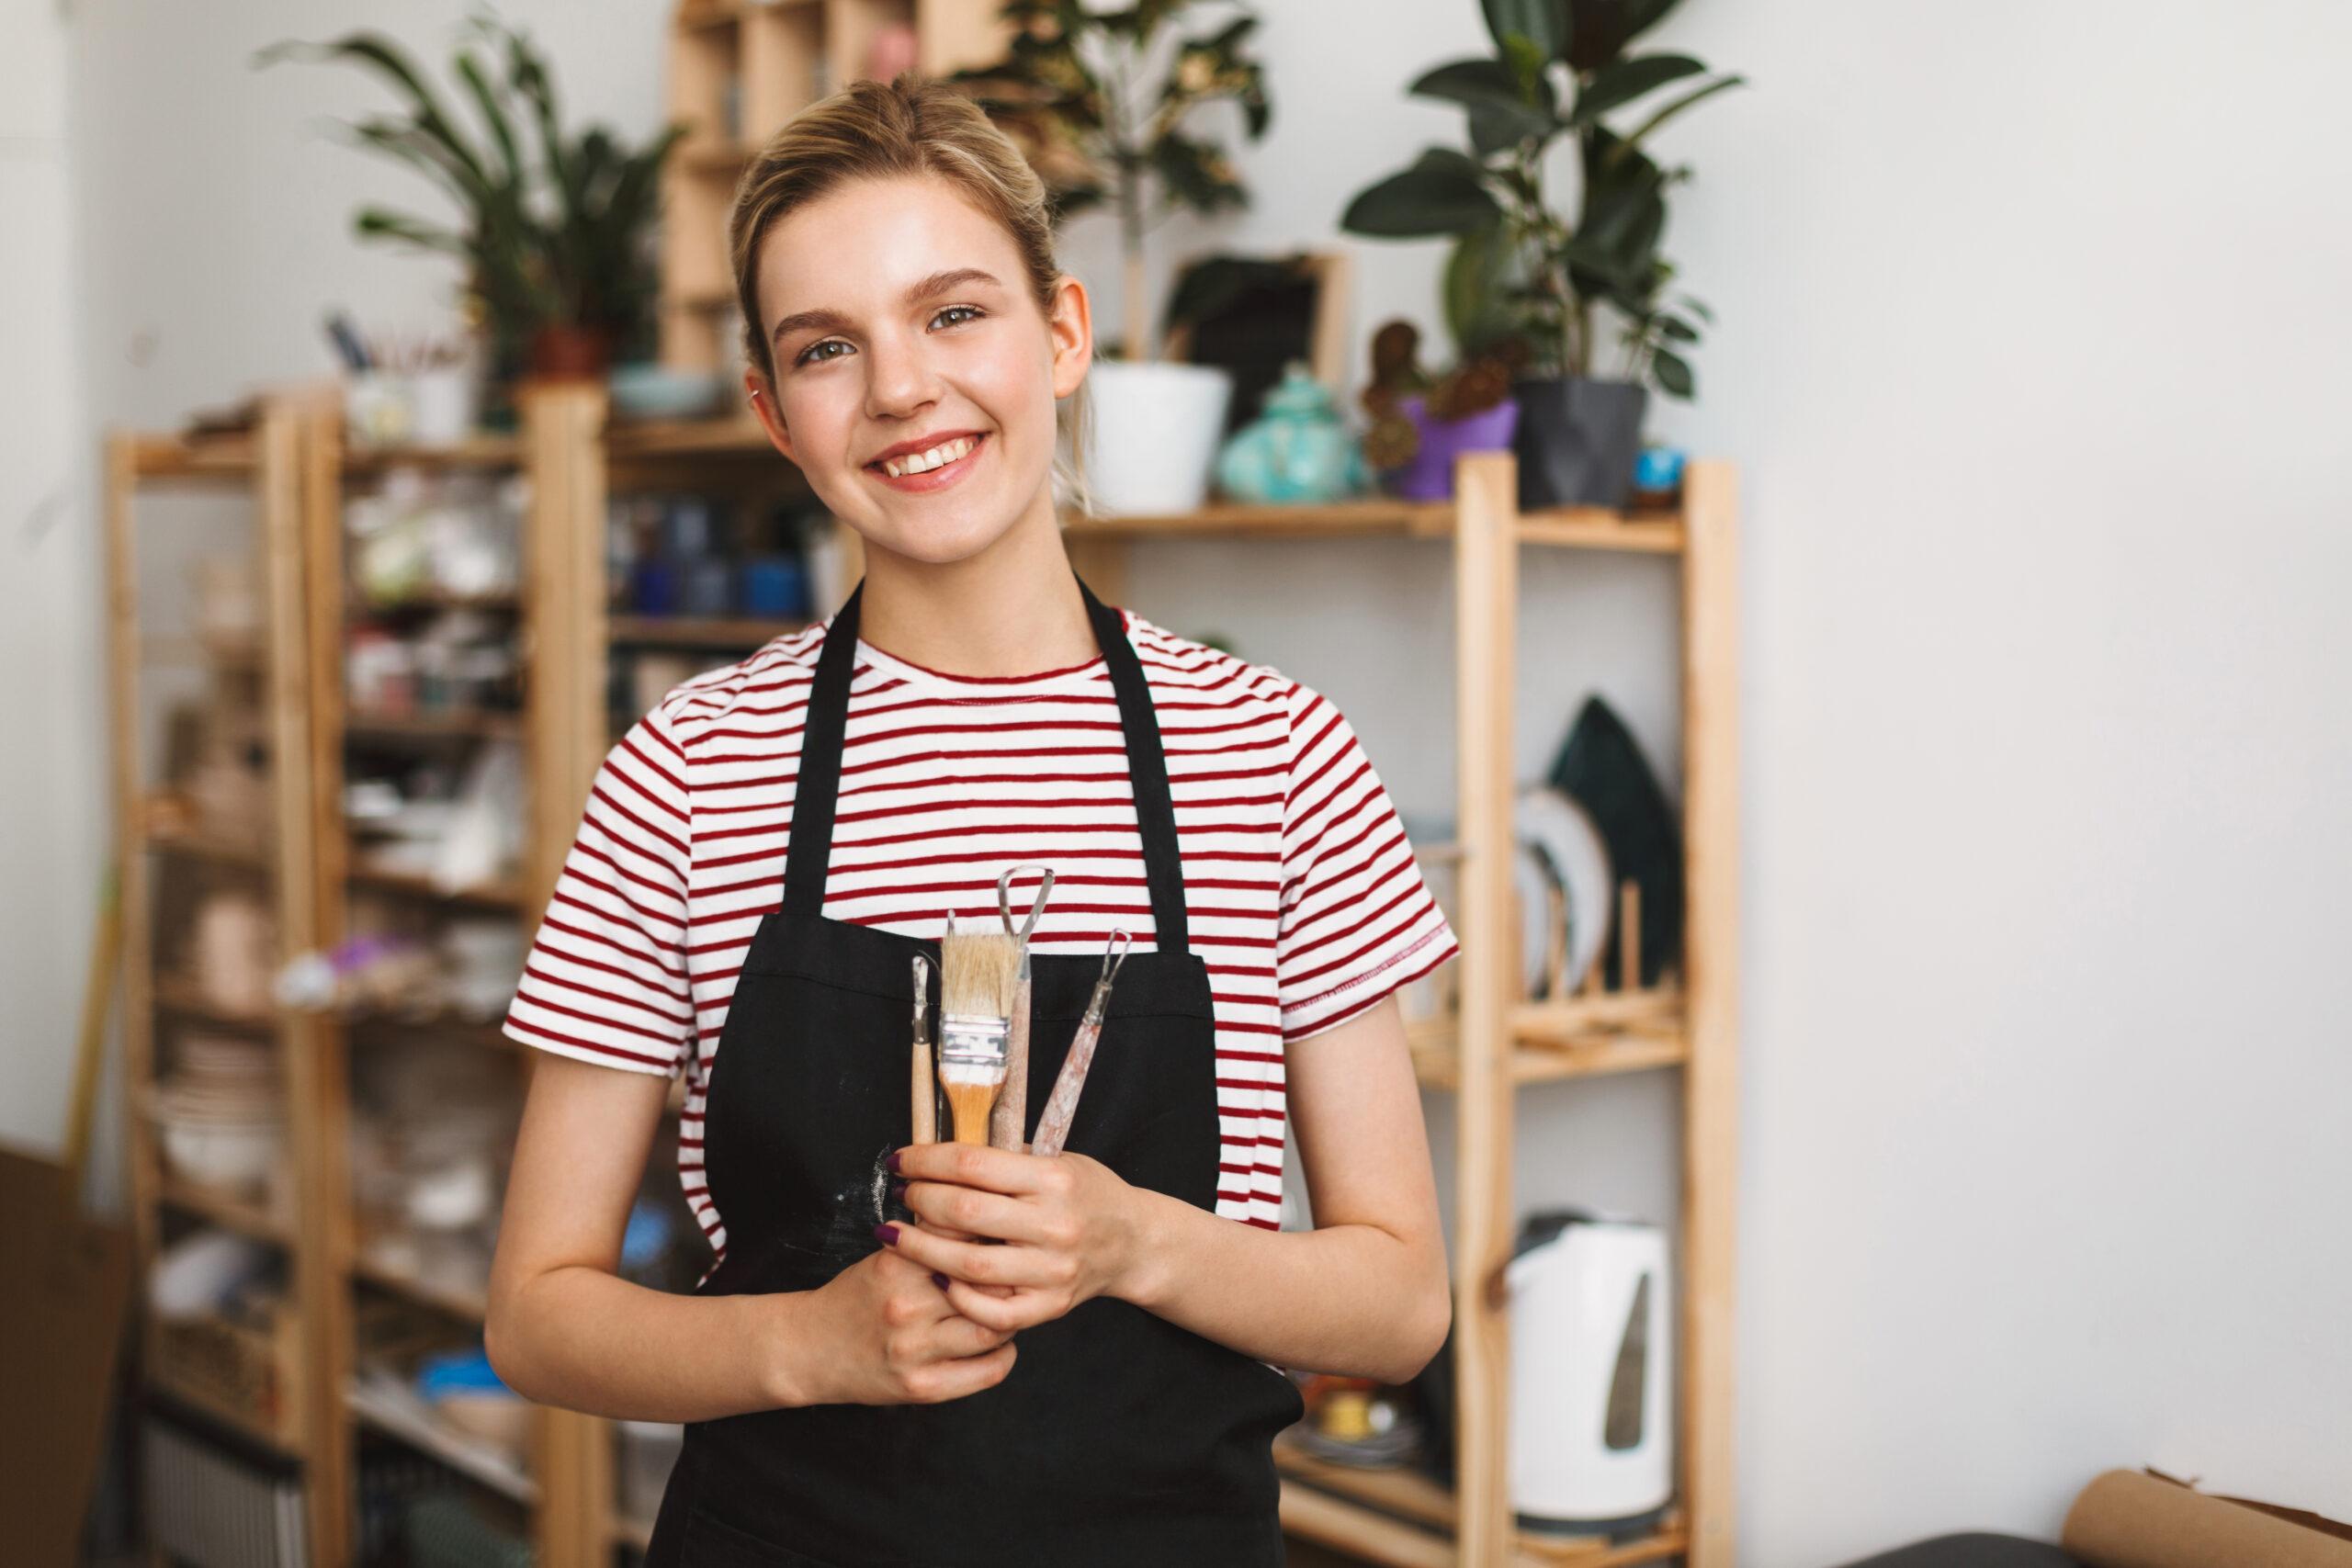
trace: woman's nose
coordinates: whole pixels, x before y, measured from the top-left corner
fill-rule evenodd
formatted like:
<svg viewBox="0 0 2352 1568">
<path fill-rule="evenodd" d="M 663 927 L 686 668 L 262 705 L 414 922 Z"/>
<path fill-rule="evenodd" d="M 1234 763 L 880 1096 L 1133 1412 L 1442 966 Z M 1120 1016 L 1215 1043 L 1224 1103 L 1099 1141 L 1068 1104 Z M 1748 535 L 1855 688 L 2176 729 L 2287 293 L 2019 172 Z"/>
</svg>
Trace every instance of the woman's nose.
<svg viewBox="0 0 2352 1568">
<path fill-rule="evenodd" d="M 868 347 L 868 402 L 870 414 L 877 418 L 903 418 L 937 399 L 937 373 L 919 343 L 885 336 L 876 339 Z"/>
</svg>

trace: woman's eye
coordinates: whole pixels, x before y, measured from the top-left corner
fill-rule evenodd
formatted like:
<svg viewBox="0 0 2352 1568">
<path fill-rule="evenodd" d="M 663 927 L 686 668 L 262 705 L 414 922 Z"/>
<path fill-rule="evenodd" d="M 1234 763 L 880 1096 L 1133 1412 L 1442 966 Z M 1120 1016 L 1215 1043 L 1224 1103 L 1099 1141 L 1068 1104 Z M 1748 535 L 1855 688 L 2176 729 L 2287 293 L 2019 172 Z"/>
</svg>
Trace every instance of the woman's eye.
<svg viewBox="0 0 2352 1568">
<path fill-rule="evenodd" d="M 830 355 L 819 355 L 819 349 L 847 345 L 837 339 L 828 339 L 810 345 L 797 356 L 794 363 L 797 366 L 824 362 L 838 356 Z M 975 319 L 984 316 L 986 312 L 977 308 L 967 305 L 945 307 L 932 318 L 933 322 L 957 312 L 964 312 Z"/>
</svg>

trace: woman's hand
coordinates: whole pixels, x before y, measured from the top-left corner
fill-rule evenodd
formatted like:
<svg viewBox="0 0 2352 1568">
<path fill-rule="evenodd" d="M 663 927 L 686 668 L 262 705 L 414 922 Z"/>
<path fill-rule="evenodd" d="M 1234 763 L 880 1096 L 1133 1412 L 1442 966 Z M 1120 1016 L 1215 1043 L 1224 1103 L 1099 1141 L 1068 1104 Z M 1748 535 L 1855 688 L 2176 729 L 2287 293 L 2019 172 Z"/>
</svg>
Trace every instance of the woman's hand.
<svg viewBox="0 0 2352 1568">
<path fill-rule="evenodd" d="M 818 1359 L 826 1370 L 821 1384 L 801 1391 L 800 1404 L 840 1403 L 879 1404 L 937 1403 L 960 1398 L 993 1386 L 1009 1373 L 1017 1353 L 1009 1330 L 991 1328 L 962 1315 L 952 1306 L 929 1268 L 887 1247 L 851 1265 L 812 1293 L 811 1305 L 820 1336 L 831 1341 L 831 1353 Z"/>
<path fill-rule="evenodd" d="M 904 1201 L 924 1224 L 900 1228 L 888 1247 L 921 1269 L 948 1276 L 947 1303 L 972 1322 L 1007 1332 L 1054 1320 L 1097 1295 L 1124 1295 L 1145 1255 L 1145 1195 L 1091 1156 L 1066 1152 L 1045 1157 L 979 1145 L 936 1143 L 904 1146 L 890 1162 L 904 1184 Z M 1003 1243 L 952 1239 L 928 1227 L 948 1228 Z"/>
</svg>

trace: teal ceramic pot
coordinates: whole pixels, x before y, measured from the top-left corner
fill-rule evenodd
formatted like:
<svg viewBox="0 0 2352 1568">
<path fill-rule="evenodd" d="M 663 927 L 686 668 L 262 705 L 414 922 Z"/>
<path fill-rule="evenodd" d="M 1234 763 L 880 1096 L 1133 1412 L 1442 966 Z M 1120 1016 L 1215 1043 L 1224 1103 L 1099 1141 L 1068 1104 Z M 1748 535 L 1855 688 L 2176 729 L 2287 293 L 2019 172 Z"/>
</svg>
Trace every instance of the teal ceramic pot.
<svg viewBox="0 0 2352 1568">
<path fill-rule="evenodd" d="M 1341 499 L 1361 492 L 1370 481 L 1359 445 L 1346 429 L 1328 389 L 1311 376 L 1303 363 L 1293 361 L 1280 383 L 1267 394 L 1259 418 L 1227 440 L 1219 454 L 1216 471 L 1221 490 L 1234 501 L 1268 503 L 1313 503 Z"/>
</svg>

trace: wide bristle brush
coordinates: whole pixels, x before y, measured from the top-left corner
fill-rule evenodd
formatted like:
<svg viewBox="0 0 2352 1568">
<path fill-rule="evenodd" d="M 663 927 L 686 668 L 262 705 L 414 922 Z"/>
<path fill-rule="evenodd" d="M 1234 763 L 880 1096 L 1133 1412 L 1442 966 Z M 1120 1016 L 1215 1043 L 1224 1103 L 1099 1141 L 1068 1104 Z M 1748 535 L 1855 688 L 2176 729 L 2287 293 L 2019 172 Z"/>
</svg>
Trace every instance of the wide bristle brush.
<svg viewBox="0 0 2352 1568">
<path fill-rule="evenodd" d="M 949 1102 L 955 1143 L 988 1144 L 991 1110 L 1006 1078 L 1011 1023 L 1021 950 L 1018 937 L 1004 932 L 958 928 L 951 911 L 942 943 L 942 1007 L 938 1076 Z"/>
</svg>

